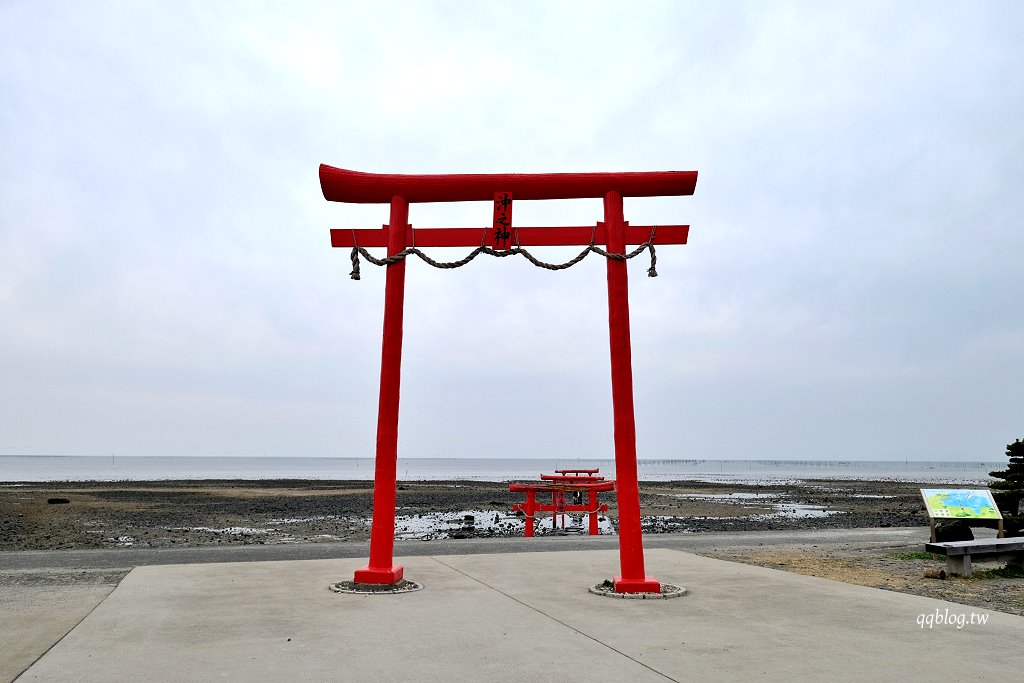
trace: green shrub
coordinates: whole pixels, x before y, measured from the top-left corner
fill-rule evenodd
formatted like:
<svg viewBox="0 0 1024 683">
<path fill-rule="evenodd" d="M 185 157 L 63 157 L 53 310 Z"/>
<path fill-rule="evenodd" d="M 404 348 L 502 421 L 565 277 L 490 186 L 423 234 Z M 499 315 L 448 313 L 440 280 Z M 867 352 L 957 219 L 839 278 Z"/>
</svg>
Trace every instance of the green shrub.
<svg viewBox="0 0 1024 683">
<path fill-rule="evenodd" d="M 1024 571 L 1015 567 L 1011 567 L 1007 566 L 1002 568 L 974 571 L 972 577 L 982 579 L 991 579 L 1002 578 L 1015 579 L 1024 578 Z"/>
<path fill-rule="evenodd" d="M 946 560 L 945 556 L 934 553 L 922 551 L 916 551 L 912 552 L 896 552 L 888 553 L 888 556 L 895 559 L 906 560 Z"/>
<path fill-rule="evenodd" d="M 1010 461 L 1006 470 L 989 472 L 990 476 L 1002 480 L 990 484 L 996 502 L 1004 516 L 1014 517 L 1018 515 L 1020 503 L 1024 495 L 1024 442 L 1017 438 L 1015 442 L 1006 446 L 1006 455 Z"/>
</svg>

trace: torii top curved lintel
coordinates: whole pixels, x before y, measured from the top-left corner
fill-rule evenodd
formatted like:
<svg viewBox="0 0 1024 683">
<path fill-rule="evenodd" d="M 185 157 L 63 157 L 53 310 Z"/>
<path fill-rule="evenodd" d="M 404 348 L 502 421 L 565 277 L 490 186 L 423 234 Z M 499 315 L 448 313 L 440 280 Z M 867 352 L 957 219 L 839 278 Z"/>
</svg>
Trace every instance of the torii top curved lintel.
<svg viewBox="0 0 1024 683">
<path fill-rule="evenodd" d="M 326 200 L 349 203 L 390 203 L 393 197 L 400 196 L 410 203 L 476 201 L 492 201 L 496 192 L 510 192 L 516 200 L 537 200 L 583 198 L 601 198 L 612 190 L 624 197 L 676 196 L 693 195 L 698 173 L 694 171 L 676 171 L 597 173 L 483 174 L 442 174 L 420 175 L 363 173 L 320 164 L 319 174 L 322 191 Z"/>
</svg>

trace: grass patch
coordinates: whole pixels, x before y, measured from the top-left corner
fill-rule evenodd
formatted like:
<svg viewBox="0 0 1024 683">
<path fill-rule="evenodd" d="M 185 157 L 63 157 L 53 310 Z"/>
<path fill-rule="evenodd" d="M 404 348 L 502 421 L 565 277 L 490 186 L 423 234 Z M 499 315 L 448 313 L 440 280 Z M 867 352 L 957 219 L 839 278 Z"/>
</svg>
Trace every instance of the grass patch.
<svg viewBox="0 0 1024 683">
<path fill-rule="evenodd" d="M 1024 573 L 1021 569 L 1010 567 L 1002 567 L 1002 568 L 973 571 L 973 577 L 981 579 L 989 579 L 1006 578 L 1011 579 L 1024 578 Z"/>
<path fill-rule="evenodd" d="M 922 551 L 915 551 L 913 552 L 896 552 L 888 553 L 888 557 L 901 560 L 944 560 L 946 559 L 944 555 Z"/>
</svg>

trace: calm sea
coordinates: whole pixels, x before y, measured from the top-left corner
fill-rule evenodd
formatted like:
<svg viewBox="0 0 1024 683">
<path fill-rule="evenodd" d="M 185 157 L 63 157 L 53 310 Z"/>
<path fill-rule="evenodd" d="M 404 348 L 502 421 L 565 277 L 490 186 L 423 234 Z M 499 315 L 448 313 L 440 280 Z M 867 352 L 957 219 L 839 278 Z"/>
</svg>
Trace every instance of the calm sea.
<svg viewBox="0 0 1024 683">
<path fill-rule="evenodd" d="M 303 479 L 372 480 L 374 473 L 374 460 L 367 458 L 229 457 L 37 456 L 0 456 L 0 482 L 241 479 Z M 893 480 L 935 483 L 985 483 L 991 480 L 987 472 L 1005 467 L 1005 462 L 740 460 L 681 460 L 639 460 L 638 465 L 639 479 L 649 481 L 690 480 L 720 482 L 753 483 L 783 480 L 838 479 Z M 557 468 L 600 468 L 602 476 L 615 477 L 614 460 L 544 459 L 481 459 L 425 458 L 421 459 L 398 459 L 398 477 L 402 480 L 452 480 L 503 481 L 536 479 L 541 472 L 550 473 Z"/>
</svg>

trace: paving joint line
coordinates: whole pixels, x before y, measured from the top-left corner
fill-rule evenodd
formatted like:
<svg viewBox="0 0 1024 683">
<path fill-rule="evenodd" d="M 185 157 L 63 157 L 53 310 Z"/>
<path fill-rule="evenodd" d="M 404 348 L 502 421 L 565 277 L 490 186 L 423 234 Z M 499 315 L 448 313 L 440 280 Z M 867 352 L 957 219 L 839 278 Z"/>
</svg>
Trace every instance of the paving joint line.
<svg viewBox="0 0 1024 683">
<path fill-rule="evenodd" d="M 12 679 L 12 683 L 14 683 L 19 679 L 30 669 L 65 639 L 106 600 L 121 585 L 119 580 L 118 584 L 114 586 L 109 593 L 95 605 L 63 635 L 55 642 L 53 643 L 42 653 Z"/>
<path fill-rule="evenodd" d="M 436 557 L 430 556 L 432 560 L 474 581 L 535 612 L 620 655 L 632 661 L 658 675 L 674 683 L 681 683 L 681 682 L 620 650 L 539 609 L 459 569 L 440 560 Z"/>
</svg>

